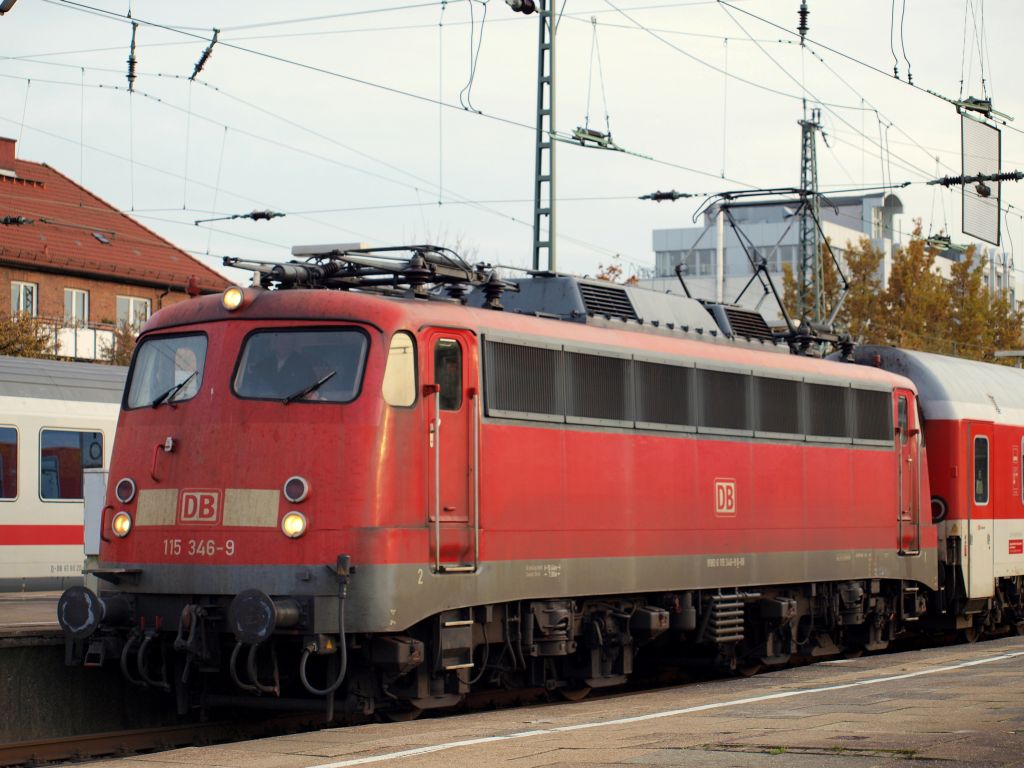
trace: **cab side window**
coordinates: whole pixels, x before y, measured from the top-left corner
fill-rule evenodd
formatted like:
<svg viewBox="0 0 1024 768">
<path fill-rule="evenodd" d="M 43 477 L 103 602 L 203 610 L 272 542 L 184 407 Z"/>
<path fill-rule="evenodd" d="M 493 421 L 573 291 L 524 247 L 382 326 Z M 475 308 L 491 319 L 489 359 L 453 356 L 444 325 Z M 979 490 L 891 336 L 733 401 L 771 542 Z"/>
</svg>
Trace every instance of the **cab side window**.
<svg viewBox="0 0 1024 768">
<path fill-rule="evenodd" d="M 435 381 L 440 389 L 440 410 L 458 410 L 462 403 L 462 351 L 458 341 L 453 339 L 440 339 L 435 343 L 434 356 L 434 369 Z"/>
<path fill-rule="evenodd" d="M 382 395 L 386 403 L 392 406 L 407 407 L 414 404 L 416 397 L 416 361 L 415 348 L 412 336 L 406 332 L 396 332 L 391 341 L 382 386 Z"/>
</svg>

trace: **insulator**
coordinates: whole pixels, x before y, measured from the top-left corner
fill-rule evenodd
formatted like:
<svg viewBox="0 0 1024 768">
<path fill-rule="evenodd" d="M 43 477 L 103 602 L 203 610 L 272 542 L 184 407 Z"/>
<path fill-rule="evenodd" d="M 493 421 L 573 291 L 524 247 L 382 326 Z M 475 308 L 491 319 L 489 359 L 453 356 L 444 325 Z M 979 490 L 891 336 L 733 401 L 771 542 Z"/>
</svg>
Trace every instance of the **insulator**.
<svg viewBox="0 0 1024 768">
<path fill-rule="evenodd" d="M 801 40 L 801 45 L 803 45 L 805 36 L 809 30 L 808 20 L 809 14 L 809 10 L 807 6 L 806 0 L 802 0 L 799 11 L 799 19 L 798 30 Z"/>
<path fill-rule="evenodd" d="M 134 88 L 134 84 L 136 77 L 136 68 L 137 60 L 135 55 L 136 41 L 136 33 L 138 25 L 136 22 L 132 22 L 132 34 L 130 50 L 130 54 L 127 60 L 128 68 L 127 78 L 129 86 L 129 92 L 133 92 Z"/>
</svg>

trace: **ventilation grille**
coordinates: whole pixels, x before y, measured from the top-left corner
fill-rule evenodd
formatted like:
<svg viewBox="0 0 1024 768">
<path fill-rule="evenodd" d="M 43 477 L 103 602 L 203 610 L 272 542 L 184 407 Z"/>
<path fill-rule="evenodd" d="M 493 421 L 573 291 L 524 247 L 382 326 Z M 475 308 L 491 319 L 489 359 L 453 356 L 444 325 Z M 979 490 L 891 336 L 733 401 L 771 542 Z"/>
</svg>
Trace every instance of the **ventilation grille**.
<svg viewBox="0 0 1024 768">
<path fill-rule="evenodd" d="M 849 433 L 847 423 L 846 397 L 849 390 L 843 387 L 815 384 L 806 384 L 807 399 L 808 427 L 807 431 L 809 435 L 825 437 L 847 437 Z"/>
<path fill-rule="evenodd" d="M 751 429 L 748 417 L 747 384 L 751 377 L 743 374 L 705 370 L 698 373 L 701 379 L 701 387 L 703 395 L 703 402 L 700 414 L 700 426 L 723 429 L 744 430 Z"/>
<path fill-rule="evenodd" d="M 755 377 L 754 381 L 757 405 L 756 427 L 757 431 L 786 434 L 801 434 L 800 409 L 801 382 L 789 380 Z"/>
<path fill-rule="evenodd" d="M 564 412 L 562 373 L 562 355 L 560 350 L 525 346 L 488 341 L 485 345 L 485 375 L 488 412 L 498 411 L 561 416 Z"/>
<path fill-rule="evenodd" d="M 679 426 L 691 426 L 695 424 L 692 413 L 691 396 L 693 373 L 692 369 L 673 365 L 636 361 L 635 366 L 636 400 L 636 419 L 641 422 Z"/>
<path fill-rule="evenodd" d="M 861 390 L 854 389 L 852 393 L 854 398 L 855 414 L 854 437 L 858 439 L 883 440 L 892 440 L 893 435 L 892 418 L 892 397 L 890 392 Z"/>
<path fill-rule="evenodd" d="M 738 307 L 727 306 L 723 308 L 733 332 L 734 336 L 770 341 L 774 339 L 772 332 L 764 318 L 759 312 Z"/>
<path fill-rule="evenodd" d="M 585 309 L 588 314 L 605 315 L 621 318 L 627 320 L 639 320 L 638 316 L 625 289 L 611 285 L 601 285 L 581 282 L 578 283 Z"/>
<path fill-rule="evenodd" d="M 623 421 L 631 421 L 632 394 L 630 390 L 631 372 L 631 361 L 626 359 L 570 352 L 565 355 L 569 382 L 566 416 L 582 418 Z"/>
</svg>

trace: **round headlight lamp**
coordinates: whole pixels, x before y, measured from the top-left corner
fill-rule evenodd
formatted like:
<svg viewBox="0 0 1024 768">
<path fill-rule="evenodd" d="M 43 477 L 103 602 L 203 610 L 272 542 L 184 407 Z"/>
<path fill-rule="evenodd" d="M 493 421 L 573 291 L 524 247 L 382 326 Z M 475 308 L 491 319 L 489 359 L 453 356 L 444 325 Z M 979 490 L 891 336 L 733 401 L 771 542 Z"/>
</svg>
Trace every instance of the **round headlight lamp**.
<svg viewBox="0 0 1024 768">
<path fill-rule="evenodd" d="M 222 295 L 222 306 L 229 311 L 234 311 L 241 307 L 244 301 L 244 293 L 241 287 L 235 286 L 231 286 L 224 291 Z"/>
<path fill-rule="evenodd" d="M 115 497 L 123 504 L 127 504 L 135 497 L 136 491 L 136 485 L 132 479 L 127 477 L 120 479 L 115 487 Z"/>
<path fill-rule="evenodd" d="M 305 533 L 307 526 L 307 521 L 304 515 L 297 511 L 290 511 L 282 517 L 281 528 L 282 532 L 289 538 L 299 538 Z"/>
<path fill-rule="evenodd" d="M 292 503 L 298 503 L 306 499 L 310 490 L 308 481 L 304 478 L 300 476 L 291 476 L 285 483 L 283 487 L 283 494 L 288 501 Z"/>
<path fill-rule="evenodd" d="M 132 519 L 129 513 L 122 510 L 115 514 L 112 520 L 111 525 L 112 532 L 119 538 L 123 538 L 128 535 L 132 527 Z"/>
</svg>

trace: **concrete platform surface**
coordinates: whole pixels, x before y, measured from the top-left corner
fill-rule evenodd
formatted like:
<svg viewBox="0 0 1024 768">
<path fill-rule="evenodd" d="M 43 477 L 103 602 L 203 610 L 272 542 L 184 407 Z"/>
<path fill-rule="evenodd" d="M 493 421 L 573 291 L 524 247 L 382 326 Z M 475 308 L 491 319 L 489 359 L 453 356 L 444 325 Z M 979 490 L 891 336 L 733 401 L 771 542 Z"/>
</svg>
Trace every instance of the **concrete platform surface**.
<svg viewBox="0 0 1024 768">
<path fill-rule="evenodd" d="M 61 592 L 14 592 L 10 593 L 0 593 L 0 637 L 19 636 L 30 634 L 56 634 L 60 632 L 56 615 L 56 606 Z"/>
<path fill-rule="evenodd" d="M 424 768 L 452 768 L 488 766 L 567 768 L 571 766 L 691 766 L 705 768 L 748 768 L 773 765 L 782 768 L 928 768 L 1024 766 L 1024 638 L 1009 639 L 819 664 L 764 674 L 750 679 L 724 679 L 645 692 L 607 696 L 575 704 L 544 705 L 419 720 L 414 722 L 347 727 L 213 747 L 180 749 L 126 759 L 89 763 L 94 768 L 151 768 L 187 765 L 250 768 L 342 768 L 366 765 Z"/>
</svg>

